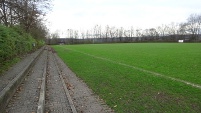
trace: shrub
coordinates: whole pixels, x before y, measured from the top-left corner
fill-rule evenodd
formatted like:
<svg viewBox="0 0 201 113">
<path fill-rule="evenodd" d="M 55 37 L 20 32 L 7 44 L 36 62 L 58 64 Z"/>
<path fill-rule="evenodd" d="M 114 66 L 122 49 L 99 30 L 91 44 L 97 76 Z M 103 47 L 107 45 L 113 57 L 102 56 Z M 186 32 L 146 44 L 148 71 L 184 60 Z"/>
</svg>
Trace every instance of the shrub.
<svg viewBox="0 0 201 113">
<path fill-rule="evenodd" d="M 10 27 L 6 27 L 2 25 L 0 25 L 0 66 L 2 66 L 6 61 L 11 60 L 18 55 L 21 55 L 31 51 L 36 48 L 41 46 L 44 45 L 44 42 L 40 40 L 40 41 L 35 40 L 30 34 L 24 32 L 19 26 L 15 26 L 11 28 Z M 33 44 L 34 42 L 36 46 L 34 48 Z"/>
</svg>

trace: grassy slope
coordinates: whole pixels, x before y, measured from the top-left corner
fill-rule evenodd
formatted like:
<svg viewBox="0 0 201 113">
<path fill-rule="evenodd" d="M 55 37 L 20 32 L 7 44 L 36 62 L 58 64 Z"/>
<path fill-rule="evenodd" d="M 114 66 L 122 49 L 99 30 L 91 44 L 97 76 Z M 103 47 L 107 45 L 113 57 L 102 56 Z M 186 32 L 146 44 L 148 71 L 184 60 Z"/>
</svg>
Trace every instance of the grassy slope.
<svg viewBox="0 0 201 113">
<path fill-rule="evenodd" d="M 150 70 L 169 76 L 171 76 L 190 81 L 194 83 L 201 84 L 200 72 L 201 66 L 201 48 L 201 44 L 102 44 L 100 45 L 86 45 L 64 46 L 54 46 L 59 55 L 76 74 L 85 81 L 94 91 L 96 93 L 102 97 L 106 102 L 109 105 L 118 112 L 136 112 L 140 111 L 149 112 L 165 111 L 178 112 L 188 112 L 192 111 L 196 112 L 201 111 L 201 102 L 198 100 L 201 100 L 201 90 L 187 85 L 162 78 L 153 76 L 151 74 L 143 72 L 127 67 L 99 59 L 77 52 L 69 50 L 63 48 L 70 48 L 74 50 L 77 50 L 94 55 L 110 59 L 116 61 Z"/>
<path fill-rule="evenodd" d="M 1 67 L 0 65 L 0 75 L 6 71 L 12 66 L 21 60 L 20 59 L 20 58 L 17 57 L 13 59 L 5 62 L 2 64 L 0 62 Z"/>
</svg>

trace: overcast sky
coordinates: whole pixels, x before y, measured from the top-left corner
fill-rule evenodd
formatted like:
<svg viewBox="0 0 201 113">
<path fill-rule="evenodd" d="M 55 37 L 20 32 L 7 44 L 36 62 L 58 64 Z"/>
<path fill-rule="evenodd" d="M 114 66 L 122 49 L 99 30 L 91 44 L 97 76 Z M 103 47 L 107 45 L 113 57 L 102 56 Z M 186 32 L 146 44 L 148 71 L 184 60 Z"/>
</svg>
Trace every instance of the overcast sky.
<svg viewBox="0 0 201 113">
<path fill-rule="evenodd" d="M 155 27 L 164 24 L 169 24 L 172 22 L 178 23 L 181 22 L 185 22 L 189 15 L 193 13 L 201 14 L 201 0 L 53 0 L 53 7 L 51 12 L 46 16 L 47 20 L 46 23 L 51 32 L 55 32 L 57 30 L 65 32 L 68 29 L 84 30 L 93 28 L 97 24 L 103 27 L 107 25 L 112 26 L 128 28 L 132 26 L 135 28 L 146 28 Z"/>
</svg>

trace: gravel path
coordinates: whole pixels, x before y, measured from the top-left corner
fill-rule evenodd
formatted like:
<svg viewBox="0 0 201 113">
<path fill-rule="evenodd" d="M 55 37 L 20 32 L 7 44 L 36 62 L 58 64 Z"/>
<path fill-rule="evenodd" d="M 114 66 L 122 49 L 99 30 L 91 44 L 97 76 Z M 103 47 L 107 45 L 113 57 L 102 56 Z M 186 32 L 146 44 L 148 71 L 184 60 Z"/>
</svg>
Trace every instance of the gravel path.
<svg viewBox="0 0 201 113">
<path fill-rule="evenodd" d="M 13 113 L 31 113 L 36 111 L 38 106 L 38 101 L 40 88 L 42 75 L 43 74 L 43 70 L 47 57 L 47 51 L 44 51 L 40 56 L 36 62 L 32 69 L 29 73 L 28 75 L 18 88 L 12 99 L 10 101 L 6 109 L 6 112 Z"/>
<path fill-rule="evenodd" d="M 18 73 L 19 73 L 30 63 L 31 59 L 34 59 L 43 48 L 42 48 L 37 51 L 29 55 L 26 56 L 28 57 L 26 57 L 20 62 L 19 62 L 16 64 L 6 72 L 4 74 L 0 75 L 0 91 L 1 91 L 6 87 L 8 83 L 16 77 Z"/>
<path fill-rule="evenodd" d="M 22 82 L 18 87 L 15 93 L 9 102 L 5 110 L 8 113 L 36 113 L 39 108 L 43 108 L 45 113 L 111 113 L 114 111 L 108 107 L 99 97 L 94 94 L 92 90 L 88 88 L 88 86 L 73 73 L 57 55 L 51 47 L 47 46 L 45 48 L 34 64 L 25 78 Z M 3 76 L 1 76 L 5 82 L 0 82 L 0 86 L 3 88 L 4 84 L 8 83 L 15 77 L 18 72 L 19 74 L 21 70 L 28 65 L 30 59 L 36 58 L 37 54 L 41 51 L 37 51 L 30 55 L 23 60 L 17 64 Z M 45 94 L 44 100 L 42 97 L 41 99 L 41 94 Z M 42 101 L 45 104 L 38 104 Z M 45 84 L 43 89 L 42 85 L 43 87 L 43 82 Z M 44 91 L 46 93 L 40 93 Z M 9 77 L 4 77 L 7 75 Z M 38 101 L 40 97 L 40 102 Z"/>
<path fill-rule="evenodd" d="M 54 61 L 54 57 L 52 53 L 52 51 L 49 51 L 48 57 L 48 61 L 47 66 L 48 67 L 47 72 L 47 78 L 46 95 L 46 100 L 45 111 L 49 113 L 49 112 L 64 113 L 71 113 L 71 108 L 65 93 L 64 89 L 62 85 L 61 78 L 60 80 L 58 69 L 57 71 L 56 65 Z"/>
</svg>

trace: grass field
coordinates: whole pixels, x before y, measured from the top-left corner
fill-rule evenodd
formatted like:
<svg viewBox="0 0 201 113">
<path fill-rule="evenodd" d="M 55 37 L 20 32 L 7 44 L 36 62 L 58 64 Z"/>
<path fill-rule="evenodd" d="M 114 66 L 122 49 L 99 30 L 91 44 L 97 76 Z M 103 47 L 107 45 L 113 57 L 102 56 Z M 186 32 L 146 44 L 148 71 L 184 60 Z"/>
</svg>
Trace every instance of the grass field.
<svg viewBox="0 0 201 113">
<path fill-rule="evenodd" d="M 135 43 L 131 44 L 114 44 L 78 45 L 56 46 L 53 47 L 66 64 L 77 74 L 77 76 L 84 80 L 93 91 L 102 98 L 111 108 L 120 113 L 129 112 L 201 112 L 201 88 L 196 87 L 182 82 L 182 80 L 191 84 L 196 84 L 201 87 L 201 44 L 199 43 L 192 44 L 166 43 Z M 177 80 L 172 80 L 171 78 L 175 79 Z"/>
</svg>

